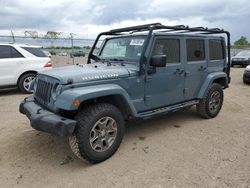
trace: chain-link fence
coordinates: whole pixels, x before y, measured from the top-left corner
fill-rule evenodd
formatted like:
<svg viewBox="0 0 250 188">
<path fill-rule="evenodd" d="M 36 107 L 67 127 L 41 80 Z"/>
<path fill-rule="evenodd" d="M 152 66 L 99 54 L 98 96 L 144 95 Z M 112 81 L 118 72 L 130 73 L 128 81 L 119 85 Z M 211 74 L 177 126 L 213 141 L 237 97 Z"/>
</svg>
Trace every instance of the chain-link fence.
<svg viewBox="0 0 250 188">
<path fill-rule="evenodd" d="M 48 55 L 51 54 L 51 58 L 55 66 L 60 66 L 61 64 L 65 64 L 82 63 L 86 62 L 86 58 L 88 54 L 90 49 L 94 42 L 94 39 L 73 38 L 73 37 L 64 38 L 60 37 L 54 38 L 38 37 L 32 38 L 34 37 L 20 36 L 2 36 L 4 35 L 0 36 L 0 43 L 12 43 L 25 44 L 32 45 L 41 46 L 42 50 L 46 51 Z"/>
</svg>

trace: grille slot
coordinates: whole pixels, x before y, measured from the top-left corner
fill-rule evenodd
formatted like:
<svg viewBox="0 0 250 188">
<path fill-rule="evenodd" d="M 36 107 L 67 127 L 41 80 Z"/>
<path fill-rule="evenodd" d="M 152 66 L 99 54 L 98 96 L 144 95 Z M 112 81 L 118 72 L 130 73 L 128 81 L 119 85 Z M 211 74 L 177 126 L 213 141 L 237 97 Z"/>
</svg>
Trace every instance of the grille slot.
<svg viewBox="0 0 250 188">
<path fill-rule="evenodd" d="M 47 104 L 50 102 L 51 91 L 53 86 L 52 83 L 44 81 L 44 80 L 39 79 L 37 83 L 37 88 L 35 94 L 35 99 L 39 102 L 46 105 Z"/>
</svg>

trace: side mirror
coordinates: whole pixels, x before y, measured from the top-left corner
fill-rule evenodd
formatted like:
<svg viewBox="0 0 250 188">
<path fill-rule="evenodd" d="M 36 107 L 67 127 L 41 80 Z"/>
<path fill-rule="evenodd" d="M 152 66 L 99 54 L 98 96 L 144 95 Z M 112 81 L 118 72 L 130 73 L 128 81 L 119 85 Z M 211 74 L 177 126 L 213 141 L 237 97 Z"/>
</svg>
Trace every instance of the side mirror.
<svg viewBox="0 0 250 188">
<path fill-rule="evenodd" d="M 150 65 L 156 67 L 165 67 L 166 65 L 167 58 L 166 55 L 155 55 L 153 56 L 152 56 L 150 61 Z"/>
</svg>

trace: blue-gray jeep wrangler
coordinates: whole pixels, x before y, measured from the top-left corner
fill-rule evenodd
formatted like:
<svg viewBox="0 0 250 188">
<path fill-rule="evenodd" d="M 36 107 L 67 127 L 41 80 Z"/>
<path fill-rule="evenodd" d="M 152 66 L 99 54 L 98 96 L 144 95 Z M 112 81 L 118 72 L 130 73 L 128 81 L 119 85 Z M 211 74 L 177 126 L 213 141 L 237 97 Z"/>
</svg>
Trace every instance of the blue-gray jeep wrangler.
<svg viewBox="0 0 250 188">
<path fill-rule="evenodd" d="M 166 26 L 159 23 L 117 29 L 99 34 L 89 54 L 87 64 L 82 64 L 54 69 L 42 72 L 38 74 L 32 85 L 35 95 L 25 98 L 20 105 L 20 112 L 26 115 L 30 120 L 32 127 L 38 130 L 61 136 L 69 137 L 69 143 L 73 151 L 78 157 L 83 158 L 93 163 L 101 162 L 113 155 L 118 148 L 124 135 L 125 121 L 131 118 L 148 118 L 196 105 L 198 114 L 204 118 L 215 118 L 223 105 L 223 89 L 227 88 L 230 81 L 230 33 L 216 28 L 211 29 L 200 27 L 193 28 L 181 25 L 175 26 Z M 102 36 L 107 36 L 99 48 L 95 49 Z M 227 42 L 221 35 L 227 36 Z"/>
</svg>

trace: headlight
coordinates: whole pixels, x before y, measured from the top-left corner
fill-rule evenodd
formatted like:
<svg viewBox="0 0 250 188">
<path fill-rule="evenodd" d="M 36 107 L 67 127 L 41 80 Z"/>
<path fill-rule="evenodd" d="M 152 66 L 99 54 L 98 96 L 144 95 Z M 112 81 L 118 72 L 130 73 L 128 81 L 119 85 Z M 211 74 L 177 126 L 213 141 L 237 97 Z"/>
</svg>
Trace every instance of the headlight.
<svg viewBox="0 0 250 188">
<path fill-rule="evenodd" d="M 37 81 L 35 79 L 33 82 L 33 88 L 34 94 L 37 88 Z"/>
<path fill-rule="evenodd" d="M 250 65 L 248 66 L 247 66 L 245 70 L 248 71 L 250 71 Z"/>
<path fill-rule="evenodd" d="M 59 96 L 61 93 L 62 89 L 62 85 L 58 84 L 59 85 L 56 85 L 52 93 L 52 96 L 53 100 L 56 100 L 57 96 Z"/>
</svg>

